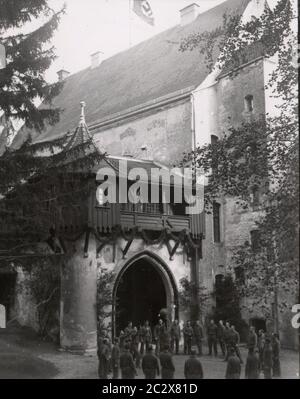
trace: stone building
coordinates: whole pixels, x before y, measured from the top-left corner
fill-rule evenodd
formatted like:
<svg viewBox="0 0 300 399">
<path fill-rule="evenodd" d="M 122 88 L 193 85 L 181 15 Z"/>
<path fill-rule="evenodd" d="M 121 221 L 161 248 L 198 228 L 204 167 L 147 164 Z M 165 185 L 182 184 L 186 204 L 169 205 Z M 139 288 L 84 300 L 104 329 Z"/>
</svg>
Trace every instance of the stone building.
<svg viewBox="0 0 300 399">
<path fill-rule="evenodd" d="M 29 133 L 36 142 L 53 140 L 74 130 L 78 123 L 78 108 L 80 100 L 86 102 L 86 134 L 91 134 L 99 150 L 108 152 L 110 163 L 124 158 L 130 163 L 148 168 L 161 164 L 171 167 L 175 161 L 181 159 L 184 152 L 221 137 L 228 124 L 235 126 L 250 117 L 256 118 L 266 115 L 270 103 L 265 83 L 274 64 L 255 51 L 249 54 L 248 62 L 239 66 L 236 76 L 231 79 L 225 71 L 210 74 L 206 66 L 203 55 L 196 51 L 179 52 L 178 48 L 181 39 L 194 32 L 203 32 L 221 26 L 225 12 L 239 14 L 243 20 L 261 13 L 266 2 L 262 0 L 229 0 L 203 13 L 199 13 L 199 7 L 194 3 L 180 11 L 182 16 L 180 24 L 108 59 L 102 59 L 103 55 L 99 52 L 92 55 L 91 66 L 71 76 L 67 71 L 60 71 L 59 78 L 65 80 L 64 88 L 52 104 L 64 109 L 59 122 L 38 136 L 35 132 L 23 130 L 15 139 L 13 145 L 17 146 Z M 193 236 L 191 217 L 170 212 L 149 212 L 149 218 L 145 221 L 145 213 L 121 208 L 119 216 L 124 227 L 128 229 L 135 226 L 153 231 L 162 231 L 165 222 L 170 222 L 173 233 L 179 233 L 182 226 L 190 231 L 192 240 L 201 244 L 201 251 L 194 249 L 192 256 L 181 242 L 175 249 L 175 241 L 170 238 L 169 242 L 150 243 L 140 234 L 128 239 L 118 235 L 116 242 L 99 245 L 96 235 L 90 234 L 87 248 L 85 235 L 69 246 L 74 256 L 64 265 L 61 275 L 60 337 L 62 348 L 86 351 L 96 349 L 96 288 L 97 272 L 103 268 L 115 271 L 115 280 L 112 292 L 112 332 L 116 335 L 129 319 L 138 325 L 149 317 L 154 324 L 160 309 L 167 308 L 173 317 L 179 317 L 184 320 L 191 316 L 180 308 L 178 298 L 181 279 L 186 277 L 206 287 L 210 293 L 214 290 L 216 276 L 224 274 L 229 265 L 232 249 L 238 244 L 251 239 L 251 233 L 255 228 L 255 220 L 260 211 L 254 204 L 250 212 L 239 209 L 232 199 L 223 199 L 215 204 L 213 215 L 199 216 L 199 227 Z M 95 204 L 90 209 L 90 226 L 111 226 L 116 222 L 105 222 L 105 210 Z M 263 325 L 262 315 L 257 314 L 251 317 Z M 246 312 L 243 316 L 248 323 L 250 316 Z"/>
</svg>

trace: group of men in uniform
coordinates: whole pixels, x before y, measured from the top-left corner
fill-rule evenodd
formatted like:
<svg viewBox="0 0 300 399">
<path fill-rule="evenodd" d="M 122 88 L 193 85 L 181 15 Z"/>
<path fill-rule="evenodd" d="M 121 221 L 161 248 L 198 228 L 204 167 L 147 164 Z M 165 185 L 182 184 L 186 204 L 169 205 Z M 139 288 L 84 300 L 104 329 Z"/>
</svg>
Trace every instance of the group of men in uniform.
<svg viewBox="0 0 300 399">
<path fill-rule="evenodd" d="M 130 346 L 134 359 L 138 359 L 139 355 L 143 355 L 151 343 L 155 345 L 155 354 L 158 355 L 164 347 L 168 346 L 171 352 L 178 355 L 180 347 L 180 342 L 183 335 L 183 353 L 189 355 L 191 354 L 191 349 L 193 342 L 197 347 L 198 351 L 198 355 L 202 355 L 202 351 L 203 329 L 199 320 L 197 320 L 193 327 L 190 321 L 187 321 L 181 329 L 178 319 L 176 320 L 168 327 L 166 322 L 159 318 L 158 324 L 153 329 L 153 333 L 148 321 L 138 329 L 132 326 L 131 321 L 126 328 L 120 332 L 119 338 L 121 347 L 126 344 Z"/>
<path fill-rule="evenodd" d="M 112 372 L 112 379 L 118 379 L 121 370 L 121 379 L 134 379 L 137 375 L 137 369 L 141 367 L 145 379 L 155 379 L 161 375 L 161 379 L 174 379 L 175 367 L 173 360 L 173 356 L 168 345 L 165 346 L 160 352 L 158 356 L 153 352 L 153 347 L 151 343 L 146 349 L 146 353 L 142 357 L 141 364 L 137 365 L 130 350 L 130 346 L 127 342 L 121 350 L 118 339 L 116 339 L 110 351 L 108 341 L 105 339 L 99 352 L 98 350 L 99 364 L 98 374 L 100 379 L 108 379 L 108 375 Z M 185 362 L 184 367 L 184 374 L 186 379 L 203 379 L 203 373 L 202 364 L 196 356 L 196 350 L 192 349 L 190 356 Z M 109 357 L 109 351 L 111 352 L 111 357 Z"/>
<path fill-rule="evenodd" d="M 279 353 L 280 351 L 280 343 L 278 334 L 273 333 L 271 337 L 266 335 L 263 330 L 259 330 L 258 337 L 253 326 L 251 326 L 248 338 L 248 354 L 245 369 L 245 378 L 250 379 L 258 379 L 262 371 L 265 379 L 271 379 L 272 377 L 280 377 L 281 373 Z M 233 346 L 229 348 L 229 355 L 227 360 L 226 379 L 239 379 L 241 372 L 241 360 L 238 356 Z"/>
<path fill-rule="evenodd" d="M 119 371 L 123 379 L 133 379 L 137 374 L 137 369 L 141 368 L 146 379 L 152 379 L 161 375 L 162 379 L 174 378 L 175 368 L 173 361 L 173 354 L 179 354 L 179 345 L 182 334 L 184 343 L 184 354 L 189 355 L 184 365 L 184 372 L 185 378 L 203 378 L 203 370 L 201 362 L 197 357 L 202 355 L 203 328 L 198 320 L 193 327 L 188 320 L 181 330 L 178 320 L 174 321 L 169 328 L 163 320 L 159 319 L 158 324 L 153 328 L 153 333 L 148 321 L 138 329 L 130 322 L 111 347 L 108 339 L 104 339 L 98 352 L 99 362 L 99 378 L 106 379 L 111 371 L 113 380 L 119 378 Z M 271 338 L 260 329 L 258 337 L 252 325 L 248 337 L 248 354 L 245 369 L 245 378 L 259 378 L 260 371 L 264 373 L 264 378 L 280 377 L 280 363 L 279 356 L 280 344 L 278 334 L 273 334 Z M 211 319 L 207 327 L 208 355 L 218 355 L 218 342 L 225 362 L 227 362 L 225 378 L 230 379 L 239 379 L 241 374 L 241 366 L 243 362 L 239 348 L 240 337 L 234 326 L 227 321 L 224 326 L 222 319 L 217 324 Z M 153 343 L 156 345 L 154 350 Z"/>
</svg>

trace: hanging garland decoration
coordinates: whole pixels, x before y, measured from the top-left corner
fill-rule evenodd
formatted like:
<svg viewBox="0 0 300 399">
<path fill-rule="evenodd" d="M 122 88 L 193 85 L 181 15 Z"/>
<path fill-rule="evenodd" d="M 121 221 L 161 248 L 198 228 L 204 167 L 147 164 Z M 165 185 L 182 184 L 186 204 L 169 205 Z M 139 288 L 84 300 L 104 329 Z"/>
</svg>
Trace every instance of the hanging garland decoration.
<svg viewBox="0 0 300 399">
<path fill-rule="evenodd" d="M 74 242 L 80 239 L 87 231 L 87 229 L 83 229 L 78 232 L 73 234 L 64 233 L 60 233 L 59 236 L 62 239 L 66 241 L 73 242 Z"/>
<path fill-rule="evenodd" d="M 149 237 L 146 232 L 146 230 L 141 230 L 141 234 L 143 239 L 146 243 L 148 245 L 156 245 L 161 243 L 165 240 L 166 236 L 166 229 L 163 229 L 160 234 L 158 238 L 154 239 L 149 238 Z"/>
<path fill-rule="evenodd" d="M 195 249 L 201 249 L 202 247 L 202 238 L 198 244 L 195 243 L 191 237 L 190 233 L 188 233 L 186 234 L 187 240 L 188 242 L 191 247 Z"/>
<path fill-rule="evenodd" d="M 120 228 L 120 233 L 123 239 L 127 241 L 131 241 L 135 238 L 137 238 L 138 234 L 138 229 L 135 225 L 128 233 L 125 230 L 125 229 Z"/>
</svg>

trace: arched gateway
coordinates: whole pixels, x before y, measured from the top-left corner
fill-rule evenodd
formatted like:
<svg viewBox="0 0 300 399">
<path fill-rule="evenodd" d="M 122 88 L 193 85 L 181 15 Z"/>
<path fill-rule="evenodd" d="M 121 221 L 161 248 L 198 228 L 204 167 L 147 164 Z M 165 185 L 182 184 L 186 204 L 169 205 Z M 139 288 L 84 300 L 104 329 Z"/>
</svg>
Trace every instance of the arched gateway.
<svg viewBox="0 0 300 399">
<path fill-rule="evenodd" d="M 167 308 L 171 317 L 178 317 L 179 308 L 178 305 L 178 292 L 174 278 L 168 267 L 162 259 L 149 251 L 145 251 L 133 257 L 125 263 L 119 272 L 116 279 L 113 290 L 113 309 L 112 316 L 113 336 L 119 335 L 120 331 L 125 328 L 129 321 L 132 321 L 134 326 L 139 326 L 147 320 L 153 325 L 157 324 L 159 311 L 163 308 Z"/>
</svg>

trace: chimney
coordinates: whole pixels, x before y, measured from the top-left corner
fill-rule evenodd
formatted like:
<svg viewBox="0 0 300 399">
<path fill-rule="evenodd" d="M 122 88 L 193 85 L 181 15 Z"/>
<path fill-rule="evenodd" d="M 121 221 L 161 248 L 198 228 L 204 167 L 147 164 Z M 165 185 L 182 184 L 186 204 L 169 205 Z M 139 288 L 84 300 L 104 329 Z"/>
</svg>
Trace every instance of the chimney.
<svg viewBox="0 0 300 399">
<path fill-rule="evenodd" d="M 102 62 L 104 53 L 100 51 L 98 51 L 90 55 L 91 59 L 91 68 L 93 69 L 99 66 L 101 63 Z"/>
<path fill-rule="evenodd" d="M 195 3 L 193 3 L 180 10 L 180 16 L 181 22 L 180 20 L 181 26 L 182 26 L 186 25 L 194 21 L 197 17 L 199 13 L 199 5 Z"/>
<path fill-rule="evenodd" d="M 66 79 L 70 74 L 71 73 L 66 70 L 62 69 L 57 72 L 57 73 L 59 81 L 62 81 Z"/>
</svg>

